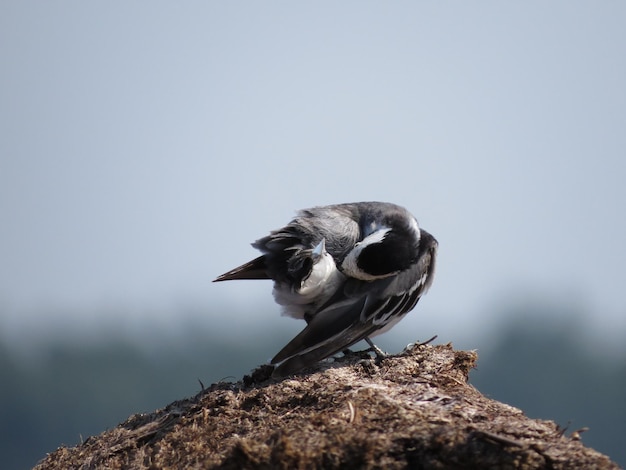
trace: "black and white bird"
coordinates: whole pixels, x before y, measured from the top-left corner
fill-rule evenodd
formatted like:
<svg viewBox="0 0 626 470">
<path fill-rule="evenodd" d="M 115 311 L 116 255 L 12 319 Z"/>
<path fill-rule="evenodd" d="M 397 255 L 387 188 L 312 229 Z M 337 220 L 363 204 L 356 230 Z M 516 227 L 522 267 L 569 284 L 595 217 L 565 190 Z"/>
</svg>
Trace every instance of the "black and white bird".
<svg viewBox="0 0 626 470">
<path fill-rule="evenodd" d="M 270 279 L 274 281 L 273 295 L 277 303 L 283 307 L 283 314 L 307 321 L 307 326 L 280 351 L 270 362 L 276 365 L 273 376 L 289 375 L 341 351 L 363 339 L 375 348 L 370 338 L 388 330 L 412 310 L 433 281 L 438 243 L 433 236 L 419 227 L 415 218 L 404 208 L 394 204 L 379 202 L 360 202 L 325 206 L 302 210 L 289 224 L 252 243 L 263 255 L 218 277 L 215 281 L 242 279 Z"/>
</svg>

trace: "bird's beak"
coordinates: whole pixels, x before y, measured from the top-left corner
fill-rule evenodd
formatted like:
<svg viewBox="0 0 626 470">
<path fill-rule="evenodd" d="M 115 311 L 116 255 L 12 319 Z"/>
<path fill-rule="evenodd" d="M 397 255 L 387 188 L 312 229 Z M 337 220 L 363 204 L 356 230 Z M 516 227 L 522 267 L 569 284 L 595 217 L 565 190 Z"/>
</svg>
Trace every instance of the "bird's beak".
<svg viewBox="0 0 626 470">
<path fill-rule="evenodd" d="M 317 246 L 313 249 L 312 254 L 314 256 L 318 257 L 322 256 L 326 253 L 325 244 L 325 239 L 323 238 Z"/>
</svg>

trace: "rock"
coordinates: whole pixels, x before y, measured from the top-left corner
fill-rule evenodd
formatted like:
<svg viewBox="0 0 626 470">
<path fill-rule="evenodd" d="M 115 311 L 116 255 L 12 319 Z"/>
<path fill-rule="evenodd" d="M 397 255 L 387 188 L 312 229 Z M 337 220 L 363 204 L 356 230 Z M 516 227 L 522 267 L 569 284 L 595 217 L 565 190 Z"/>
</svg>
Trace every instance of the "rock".
<svg viewBox="0 0 626 470">
<path fill-rule="evenodd" d="M 481 468 L 490 469 L 615 469 L 620 468 L 607 457 L 583 445 L 579 430 L 568 435 L 555 422 L 529 419 L 518 409 L 485 397 L 468 383 L 468 376 L 477 359 L 476 352 L 456 351 L 449 345 L 435 346 L 415 345 L 398 355 L 376 360 L 365 353 L 350 353 L 333 361 L 323 362 L 302 374 L 281 380 L 270 379 L 272 367 L 263 365 L 236 383 L 217 383 L 192 398 L 179 401 L 151 414 L 132 416 L 125 422 L 72 448 L 61 448 L 50 454 L 34 468 L 41 470 L 80 468 L 187 468 L 245 469 L 254 468 L 306 469 L 311 468 L 416 468 L 439 469 Z"/>
</svg>

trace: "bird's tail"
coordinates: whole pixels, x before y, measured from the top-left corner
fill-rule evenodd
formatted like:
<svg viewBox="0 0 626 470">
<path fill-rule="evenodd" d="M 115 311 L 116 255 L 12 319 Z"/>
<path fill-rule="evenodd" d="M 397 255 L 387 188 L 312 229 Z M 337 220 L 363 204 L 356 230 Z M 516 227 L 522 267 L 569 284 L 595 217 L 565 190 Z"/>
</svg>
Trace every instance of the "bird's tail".
<svg viewBox="0 0 626 470">
<path fill-rule="evenodd" d="M 262 256 L 231 270 L 217 277 L 213 282 L 225 281 L 228 280 L 251 279 L 270 279 L 270 278 L 267 272 L 265 260 L 265 255 Z"/>
</svg>

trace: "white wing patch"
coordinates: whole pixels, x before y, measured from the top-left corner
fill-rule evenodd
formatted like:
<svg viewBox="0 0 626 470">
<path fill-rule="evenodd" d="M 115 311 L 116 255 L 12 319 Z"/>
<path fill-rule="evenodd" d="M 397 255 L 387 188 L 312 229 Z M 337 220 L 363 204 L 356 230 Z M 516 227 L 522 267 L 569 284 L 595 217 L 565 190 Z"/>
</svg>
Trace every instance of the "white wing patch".
<svg viewBox="0 0 626 470">
<path fill-rule="evenodd" d="M 421 238 L 421 232 L 417 221 L 414 217 L 410 217 L 410 221 L 409 225 L 416 235 L 418 242 Z"/>
</svg>

